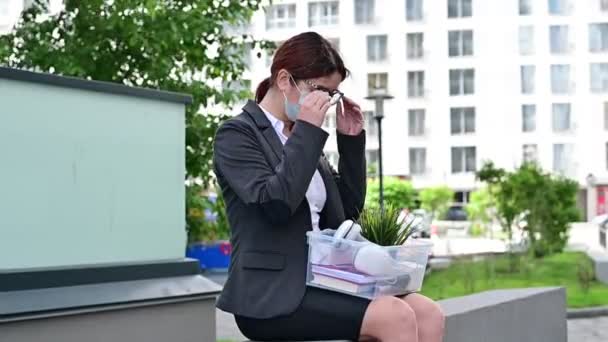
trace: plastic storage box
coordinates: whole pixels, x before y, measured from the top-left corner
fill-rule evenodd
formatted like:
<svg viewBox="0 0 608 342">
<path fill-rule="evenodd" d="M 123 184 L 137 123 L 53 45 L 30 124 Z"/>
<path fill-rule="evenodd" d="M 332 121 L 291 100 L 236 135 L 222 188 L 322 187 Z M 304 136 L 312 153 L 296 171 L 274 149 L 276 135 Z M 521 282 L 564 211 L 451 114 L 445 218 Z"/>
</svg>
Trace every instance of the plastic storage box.
<svg viewBox="0 0 608 342">
<path fill-rule="evenodd" d="M 404 245 L 383 247 L 367 242 L 342 239 L 314 231 L 307 233 L 309 249 L 307 280 L 307 285 L 318 287 L 371 299 L 381 296 L 401 295 L 421 290 L 429 255 L 432 250 L 432 244 L 429 240 L 415 239 L 408 239 Z"/>
</svg>

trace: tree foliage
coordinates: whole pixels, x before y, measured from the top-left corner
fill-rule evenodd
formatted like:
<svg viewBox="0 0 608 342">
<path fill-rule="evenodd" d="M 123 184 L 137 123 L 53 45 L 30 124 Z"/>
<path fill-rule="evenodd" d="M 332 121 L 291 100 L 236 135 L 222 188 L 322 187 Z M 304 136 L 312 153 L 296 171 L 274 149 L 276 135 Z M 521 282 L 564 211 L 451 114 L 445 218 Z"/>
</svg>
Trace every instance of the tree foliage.
<svg viewBox="0 0 608 342">
<path fill-rule="evenodd" d="M 186 112 L 186 179 L 199 179 L 205 188 L 211 184 L 212 141 L 218 125 L 227 116 L 225 110 L 250 94 L 248 90 L 222 87 L 222 82 L 239 81 L 246 66 L 243 56 L 251 48 L 267 48 L 273 44 L 254 40 L 251 36 L 239 33 L 237 28 L 248 23 L 252 15 L 260 6 L 260 0 L 227 1 L 205 0 L 66 0 L 64 9 L 56 15 L 48 15 L 44 0 L 36 0 L 34 4 L 23 12 L 17 26 L 9 33 L 0 37 L 0 65 L 17 68 L 129 85 L 191 94 L 193 99 Z M 200 196 L 200 192 L 188 191 L 193 196 Z M 187 200 L 189 204 L 199 202 Z"/>
<path fill-rule="evenodd" d="M 579 214 L 576 203 L 576 197 L 578 190 L 578 183 L 569 179 L 555 176 L 545 172 L 538 166 L 532 163 L 525 163 L 513 172 L 506 172 L 487 163 L 482 169 L 485 175 L 500 175 L 499 177 L 485 178 L 491 186 L 495 187 L 497 210 L 506 230 L 510 233 L 512 225 L 516 225 L 523 229 L 530 244 L 531 252 L 538 257 L 562 251 L 567 243 L 570 223 L 579 219 Z"/>
<path fill-rule="evenodd" d="M 493 217 L 492 213 L 494 202 L 491 194 L 488 187 L 484 187 L 475 191 L 471 195 L 470 202 L 467 204 L 466 209 L 468 216 L 473 223 L 475 225 L 480 227 L 487 228 L 488 224 L 492 222 Z"/>
<path fill-rule="evenodd" d="M 393 177 L 385 177 L 383 180 L 383 194 L 385 203 L 389 204 L 393 207 L 401 209 L 408 208 L 413 208 L 416 194 L 412 184 L 408 181 Z M 367 184 L 366 205 L 369 206 L 377 206 L 379 203 L 379 179 L 370 179 Z"/>
<path fill-rule="evenodd" d="M 454 199 L 454 191 L 446 186 L 439 186 L 423 189 L 420 193 L 419 199 L 421 203 L 421 207 L 426 210 L 430 212 L 433 218 L 438 218 L 445 214 Z"/>
</svg>

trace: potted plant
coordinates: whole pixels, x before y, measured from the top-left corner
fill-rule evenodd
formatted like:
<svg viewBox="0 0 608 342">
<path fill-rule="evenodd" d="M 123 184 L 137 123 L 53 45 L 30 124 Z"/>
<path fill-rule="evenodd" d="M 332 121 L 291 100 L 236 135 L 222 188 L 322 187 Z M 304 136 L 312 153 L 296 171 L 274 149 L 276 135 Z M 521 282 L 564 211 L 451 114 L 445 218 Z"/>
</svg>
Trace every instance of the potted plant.
<svg viewBox="0 0 608 342">
<path fill-rule="evenodd" d="M 381 246 L 398 246 L 402 245 L 419 229 L 420 225 L 419 218 L 413 215 L 402 215 L 402 210 L 392 205 L 387 205 L 384 209 L 375 206 L 364 209 L 359 217 L 358 222 L 361 227 L 361 235 L 366 239 L 371 242 Z"/>
<path fill-rule="evenodd" d="M 199 185 L 192 185 L 187 188 L 187 205 L 186 224 L 188 239 L 188 245 L 186 249 L 186 256 L 192 258 L 198 259 L 202 270 L 210 271 L 226 271 L 230 263 L 231 247 L 229 240 L 230 234 L 223 198 L 220 191 L 215 187 L 215 192 L 204 191 Z"/>
</svg>

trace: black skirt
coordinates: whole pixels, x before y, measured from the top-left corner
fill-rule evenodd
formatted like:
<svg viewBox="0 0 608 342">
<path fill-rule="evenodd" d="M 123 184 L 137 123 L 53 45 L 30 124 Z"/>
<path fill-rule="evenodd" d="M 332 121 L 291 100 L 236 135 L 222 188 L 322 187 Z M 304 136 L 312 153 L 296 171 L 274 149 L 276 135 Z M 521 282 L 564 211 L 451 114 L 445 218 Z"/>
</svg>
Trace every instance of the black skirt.
<svg viewBox="0 0 608 342">
<path fill-rule="evenodd" d="M 241 332 L 249 339 L 255 341 L 281 341 L 324 340 L 347 340 L 358 341 L 364 315 L 371 300 L 322 289 L 308 286 L 305 295 L 299 307 L 291 314 L 268 319 L 259 319 L 235 316 L 236 322 Z"/>
</svg>

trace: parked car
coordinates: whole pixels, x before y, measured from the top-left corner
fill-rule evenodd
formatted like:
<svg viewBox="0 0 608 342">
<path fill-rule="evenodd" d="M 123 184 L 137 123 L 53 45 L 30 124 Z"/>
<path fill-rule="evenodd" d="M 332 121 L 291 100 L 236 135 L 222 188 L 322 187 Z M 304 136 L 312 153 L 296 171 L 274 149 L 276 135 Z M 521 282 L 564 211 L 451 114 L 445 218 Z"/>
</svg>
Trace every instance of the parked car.
<svg viewBox="0 0 608 342">
<path fill-rule="evenodd" d="M 448 221 L 466 221 L 468 220 L 468 216 L 465 208 L 461 205 L 453 205 L 448 208 L 448 209 L 445 215 L 445 220 Z"/>
</svg>

